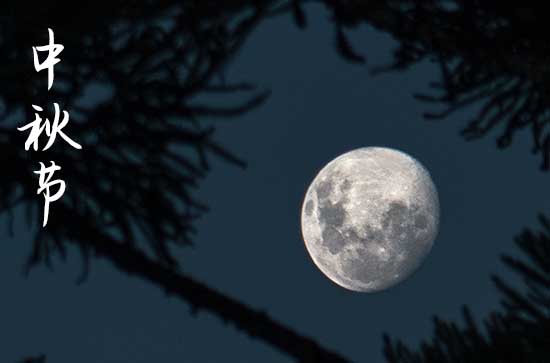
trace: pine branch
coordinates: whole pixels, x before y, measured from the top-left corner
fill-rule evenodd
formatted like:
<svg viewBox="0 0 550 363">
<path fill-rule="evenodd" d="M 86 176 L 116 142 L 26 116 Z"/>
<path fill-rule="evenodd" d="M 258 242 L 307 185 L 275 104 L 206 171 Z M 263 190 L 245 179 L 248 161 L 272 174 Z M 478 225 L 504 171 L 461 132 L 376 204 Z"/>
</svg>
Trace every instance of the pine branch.
<svg viewBox="0 0 550 363">
<path fill-rule="evenodd" d="M 550 47 L 545 36 L 547 19 L 543 3 L 531 2 L 522 5 L 521 11 L 503 2 L 459 0 L 442 1 L 430 0 L 346 1 L 338 0 L 318 0 L 330 11 L 338 37 L 337 50 L 344 58 L 354 62 L 363 61 L 343 35 L 343 28 L 354 29 L 361 24 L 368 24 L 391 35 L 398 43 L 391 65 L 373 67 L 373 73 L 404 70 L 426 60 L 438 63 L 441 81 L 430 84 L 434 95 L 417 95 L 417 99 L 440 104 L 444 111 L 425 113 L 425 118 L 430 120 L 446 118 L 453 113 L 469 106 L 480 106 L 481 110 L 475 118 L 468 121 L 461 134 L 468 140 L 477 139 L 496 129 L 500 129 L 496 144 L 500 148 L 510 147 L 514 136 L 521 130 L 529 128 L 532 134 L 533 152 L 541 155 L 541 169 L 550 171 L 550 74 L 549 59 Z"/>
<path fill-rule="evenodd" d="M 326 363 L 349 362 L 349 360 L 338 354 L 323 347 L 312 339 L 299 334 L 268 316 L 266 312 L 252 309 L 246 305 L 211 288 L 182 273 L 175 269 L 152 259 L 136 248 L 116 241 L 103 232 L 95 222 L 89 219 L 83 220 L 75 219 L 70 209 L 58 205 L 56 212 L 62 220 L 71 220 L 72 228 L 66 230 L 67 234 L 66 241 L 79 246 L 86 243 L 95 257 L 106 259 L 122 272 L 143 279 L 164 290 L 167 295 L 176 297 L 189 304 L 192 312 L 196 314 L 202 310 L 218 316 L 225 324 L 232 324 L 239 330 L 254 338 L 259 339 L 302 363 Z"/>
<path fill-rule="evenodd" d="M 540 219 L 543 230 L 537 233 L 526 230 L 515 240 L 516 244 L 529 260 L 525 261 L 503 255 L 503 262 L 511 269 L 522 277 L 524 285 L 521 289 L 512 287 L 500 278 L 493 277 L 494 282 L 502 296 L 501 304 L 504 311 L 496 311 L 484 320 L 485 332 L 481 332 L 475 323 L 468 309 L 464 307 L 463 314 L 466 324 L 466 328 L 459 328 L 455 323 L 442 321 L 436 318 L 434 338 L 428 343 L 424 342 L 418 350 L 411 349 L 398 341 L 393 341 L 386 335 L 384 339 L 384 353 L 388 362 L 393 363 L 452 362 L 527 362 L 540 363 L 547 362 L 550 356 L 550 272 L 548 268 L 550 264 L 550 235 L 546 218 L 541 215 Z"/>
<path fill-rule="evenodd" d="M 39 160 L 54 160 L 63 167 L 63 176 L 70 188 L 52 209 L 47 228 L 38 228 L 26 269 L 41 263 L 51 266 L 54 255 L 66 258 L 68 246 L 76 246 L 82 255 L 83 269 L 79 283 L 86 277 L 93 256 L 108 260 L 122 272 L 142 278 L 191 305 L 192 311 L 204 310 L 301 362 L 347 362 L 345 358 L 270 318 L 266 313 L 253 309 L 179 272 L 179 262 L 172 256 L 171 248 L 191 245 L 196 221 L 207 211 L 207 206 L 196 198 L 195 190 L 208 172 L 210 157 L 219 157 L 238 166 L 244 166 L 244 162 L 216 141 L 214 128 L 205 124 L 204 117 L 230 118 L 242 115 L 261 105 L 270 93 L 256 90 L 252 84 L 227 81 L 226 68 L 253 31 L 280 1 L 229 1 L 222 3 L 195 0 L 127 1 L 109 3 L 60 1 L 47 7 L 27 8 L 20 2 L 9 0 L 10 18 L 0 18 L 0 53 L 4 54 L 0 98 L 5 108 L 0 111 L 0 159 L 4 171 L 0 194 L 0 211 L 12 217 L 15 206 L 24 206 L 29 226 L 42 219 L 41 201 L 36 195 L 37 181 L 32 172 Z M 83 145 L 83 149 L 76 151 L 58 145 L 45 152 L 23 152 L 24 139 L 11 123 L 19 110 L 24 110 L 26 119 L 32 119 L 30 104 L 48 105 L 54 100 L 71 113 L 70 134 Z M 56 65 L 54 88 L 49 92 L 32 68 L 31 47 L 41 42 L 48 26 L 56 30 L 56 40 L 65 46 L 60 63 Z M 108 90 L 106 99 L 92 104 L 82 97 L 89 87 L 98 83 Z M 220 107 L 219 98 L 224 95 L 239 96 L 238 100 Z M 8 217 L 8 230 L 12 227 L 13 219 Z"/>
</svg>

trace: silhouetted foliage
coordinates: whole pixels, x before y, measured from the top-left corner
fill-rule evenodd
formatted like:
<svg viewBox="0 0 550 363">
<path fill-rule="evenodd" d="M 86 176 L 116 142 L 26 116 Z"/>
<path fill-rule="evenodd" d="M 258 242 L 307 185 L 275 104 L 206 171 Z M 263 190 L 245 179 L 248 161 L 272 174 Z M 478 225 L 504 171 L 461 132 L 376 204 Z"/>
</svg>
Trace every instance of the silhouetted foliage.
<svg viewBox="0 0 550 363">
<path fill-rule="evenodd" d="M 16 130 L 13 122 L 1 125 L 5 150 L 2 154 L 6 177 L 1 193 L 3 210 L 9 211 L 14 203 L 27 204 L 30 221 L 40 220 L 42 208 L 36 195 L 37 181 L 32 172 L 40 160 L 54 160 L 63 168 L 61 173 L 68 182 L 70 190 L 57 204 L 69 209 L 72 216 L 90 220 L 120 243 L 132 245 L 145 241 L 158 260 L 169 265 L 176 265 L 168 246 L 190 244 L 194 221 L 207 209 L 193 197 L 192 190 L 208 170 L 208 156 L 217 155 L 240 166 L 244 164 L 214 141 L 213 128 L 198 119 L 208 116 L 225 117 L 238 116 L 260 104 L 268 94 L 264 92 L 257 93 L 250 84 L 234 84 L 224 81 L 224 65 L 238 49 L 261 15 L 261 8 L 254 9 L 250 15 L 232 14 L 231 9 L 211 11 L 200 3 L 185 2 L 183 6 L 166 2 L 164 6 L 142 5 L 134 7 L 125 6 L 80 12 L 82 19 L 72 14 L 69 22 L 58 13 L 67 14 L 66 4 L 36 11 L 21 9 L 21 16 L 2 23 L 4 37 L 0 45 L 4 60 L 4 69 L 8 69 L 1 94 L 4 106 L 2 120 L 10 119 L 20 125 L 33 119 L 31 103 L 50 108 L 51 102 L 60 102 L 72 117 L 66 132 L 83 144 L 83 150 L 77 152 L 58 141 L 48 152 L 23 151 L 23 134 Z M 48 260 L 52 251 L 65 255 L 63 239 L 76 240 L 84 256 L 88 255 L 89 244 L 84 236 L 75 234 L 70 223 L 57 217 L 53 206 L 53 214 L 46 229 L 38 229 L 30 264 Z M 46 43 L 47 25 L 54 28 L 65 47 L 55 71 L 54 89 L 47 93 L 44 71 L 37 75 L 32 64 L 31 46 Z M 230 94 L 243 93 L 242 98 L 225 107 L 201 103 L 199 97 L 220 93 Z M 91 105 L 86 98 L 89 87 L 105 87 L 106 99 Z M 14 26 L 19 21 L 31 25 L 23 27 Z M 85 22 L 93 15 L 100 21 Z"/>
<path fill-rule="evenodd" d="M 343 56 L 352 61 L 363 61 L 346 39 L 343 28 L 356 28 L 359 24 L 366 23 L 392 35 L 399 44 L 394 54 L 394 61 L 391 65 L 375 68 L 374 73 L 389 71 L 403 70 L 426 60 L 437 62 L 441 70 L 441 80 L 430 84 L 435 94 L 416 94 L 416 99 L 445 106 L 442 112 L 427 112 L 424 116 L 428 119 L 441 119 L 470 105 L 480 105 L 479 113 L 469 121 L 462 133 L 467 140 L 478 138 L 499 127 L 504 128 L 496 142 L 499 148 L 509 147 L 516 132 L 527 127 L 531 130 L 533 142 L 533 152 L 541 154 L 543 161 L 541 168 L 550 171 L 550 101 L 549 97 L 550 89 L 549 45 L 547 39 L 547 20 L 544 2 L 522 2 L 520 6 L 494 0 L 389 0 L 385 1 L 351 0 L 322 0 L 332 13 L 337 35 L 338 49 Z"/>
<path fill-rule="evenodd" d="M 69 245 L 77 246 L 82 255 L 85 267 L 80 282 L 86 277 L 91 256 L 107 259 L 122 271 L 143 278 L 190 304 L 193 311 L 206 310 L 302 362 L 345 362 L 344 358 L 273 320 L 266 315 L 230 298 L 179 272 L 178 261 L 172 256 L 171 247 L 190 245 L 195 222 L 208 208 L 195 197 L 194 190 L 209 170 L 209 159 L 217 156 L 241 167 L 245 164 L 215 141 L 214 128 L 205 123 L 210 118 L 229 118 L 239 116 L 261 104 L 269 94 L 247 83 L 235 83 L 227 80 L 225 69 L 257 24 L 268 15 L 275 1 L 129 1 L 116 0 L 109 2 L 83 2 L 61 1 L 42 6 L 30 6 L 24 1 L 6 1 L 1 5 L 6 10 L 0 18 L 0 52 L 2 56 L 0 99 L 0 154 L 3 170 L 0 188 L 0 211 L 8 214 L 8 228 L 12 229 L 16 206 L 26 211 L 29 226 L 35 226 L 34 247 L 28 262 L 28 268 L 42 262 L 50 266 L 54 254 L 65 258 Z M 84 147 L 76 151 L 59 140 L 47 151 L 25 151 L 23 145 L 28 134 L 15 129 L 35 119 L 31 105 L 39 105 L 48 111 L 54 101 L 70 113 L 70 122 L 64 131 Z M 40 162 L 54 160 L 63 169 L 55 175 L 67 182 L 67 190 L 62 198 L 51 205 L 51 214 L 46 228 L 41 227 L 43 200 L 36 192 L 39 183 L 33 172 Z M 47 92 L 46 72 L 34 73 L 32 47 L 47 44 L 48 27 L 54 29 L 56 42 L 65 45 L 56 68 L 54 87 Z M 99 94 L 98 87 L 105 97 L 99 100 L 88 100 L 89 93 Z"/>
<path fill-rule="evenodd" d="M 520 362 L 539 363 L 548 362 L 550 358 L 550 220 L 541 215 L 539 219 L 543 229 L 537 233 L 527 229 L 516 239 L 516 244 L 527 257 L 527 261 L 506 256 L 502 257 L 503 262 L 511 269 L 520 275 L 524 284 L 523 288 L 513 288 L 496 275 L 492 278 L 502 297 L 502 311 L 494 312 L 484 321 L 485 331 L 479 329 L 467 307 L 464 307 L 465 328 L 461 328 L 455 323 L 447 322 L 435 317 L 435 335 L 431 341 L 423 342 L 418 350 L 411 350 L 399 341 L 393 341 L 386 335 L 384 339 L 385 343 L 384 352 L 388 362 L 393 363 L 448 362 Z"/>
<path fill-rule="evenodd" d="M 2 57 L 0 100 L 0 155 L 4 174 L 0 190 L 0 212 L 7 213 L 8 229 L 12 229 L 15 207 L 23 207 L 30 225 L 37 226 L 28 268 L 43 262 L 50 266 L 52 254 L 65 258 L 68 245 L 76 246 L 84 258 L 83 281 L 92 255 L 110 261 L 123 272 L 143 278 L 189 303 L 194 311 L 206 310 L 302 362 L 343 362 L 347 360 L 278 323 L 266 315 L 224 295 L 181 273 L 170 248 L 191 244 L 195 222 L 208 208 L 196 199 L 193 191 L 208 172 L 210 157 L 220 157 L 241 167 L 245 163 L 214 141 L 214 130 L 204 119 L 238 117 L 262 103 L 268 95 L 250 84 L 227 81 L 225 69 L 256 26 L 266 17 L 289 12 L 299 27 L 307 27 L 306 1 L 190 0 L 83 2 L 60 1 L 43 6 L 29 6 L 28 1 L 4 1 L 0 18 L 0 50 Z M 376 71 L 402 70 L 428 59 L 439 63 L 443 80 L 431 84 L 439 95 L 416 95 L 420 100 L 446 105 L 446 111 L 424 115 L 428 118 L 440 118 L 478 101 L 483 104 L 480 112 L 463 131 L 467 138 L 479 137 L 501 124 L 504 128 L 497 145 L 507 147 L 518 130 L 529 126 L 533 134 L 534 151 L 543 156 L 545 170 L 550 168 L 550 136 L 548 132 L 548 73 L 543 5 L 526 6 L 520 11 L 496 1 L 377 0 L 322 0 L 333 15 L 336 49 L 347 61 L 364 64 L 366 58 L 354 50 L 345 32 L 365 22 L 392 35 L 399 43 L 393 64 Z M 510 343 L 508 332 L 522 332 L 543 339 L 535 328 L 543 312 L 548 316 L 548 296 L 530 286 L 530 295 L 519 295 L 500 280 L 494 280 L 505 295 L 506 313 L 495 315 L 486 325 L 496 334 L 488 339 L 477 333 L 467 311 L 468 334 L 483 342 Z M 56 101 L 72 116 L 66 131 L 84 147 L 76 151 L 59 142 L 46 152 L 25 152 L 23 146 L 26 135 L 15 129 L 33 119 L 32 103 L 48 109 Z M 47 228 L 41 228 L 42 199 L 36 195 L 37 181 L 33 173 L 39 162 L 53 160 L 63 168 L 59 174 L 69 185 L 64 197 L 53 204 Z M 45 72 L 35 74 L 32 63 L 32 46 L 45 44 L 48 26 L 56 31 L 56 40 L 66 47 L 55 70 L 54 88 L 47 92 Z M 400 361 L 444 356 L 443 344 L 467 344 L 458 337 L 463 332 L 450 324 L 438 322 L 441 342 L 418 354 L 387 341 L 387 357 Z M 529 242 L 522 246 L 533 258 L 543 256 L 548 275 L 548 250 Z M 508 259 L 507 263 L 533 280 L 533 271 L 519 261 Z M 87 97 L 94 86 L 103 89 L 106 98 L 91 102 Z"/>
</svg>

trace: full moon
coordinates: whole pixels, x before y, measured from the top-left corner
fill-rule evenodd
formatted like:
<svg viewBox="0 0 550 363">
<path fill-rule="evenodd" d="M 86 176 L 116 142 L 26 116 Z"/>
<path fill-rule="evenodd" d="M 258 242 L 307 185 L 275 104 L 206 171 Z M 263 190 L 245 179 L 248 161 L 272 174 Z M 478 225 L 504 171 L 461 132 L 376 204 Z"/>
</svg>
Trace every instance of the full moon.
<svg viewBox="0 0 550 363">
<path fill-rule="evenodd" d="M 417 160 L 402 152 L 393 149 L 380 147 L 367 147 L 350 151 L 329 162 L 316 176 L 308 189 L 303 202 L 301 216 L 301 229 L 307 250 L 315 264 L 330 280 L 349 290 L 364 292 L 373 292 L 386 289 L 406 279 L 419 267 L 431 249 L 438 230 L 439 220 L 439 202 L 437 192 L 429 173 Z"/>
</svg>

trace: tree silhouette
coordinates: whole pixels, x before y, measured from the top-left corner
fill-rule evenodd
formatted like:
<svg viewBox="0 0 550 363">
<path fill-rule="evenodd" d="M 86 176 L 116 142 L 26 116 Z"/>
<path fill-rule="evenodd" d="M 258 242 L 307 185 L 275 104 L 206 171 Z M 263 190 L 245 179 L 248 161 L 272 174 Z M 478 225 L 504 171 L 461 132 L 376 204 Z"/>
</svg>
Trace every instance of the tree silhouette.
<svg viewBox="0 0 550 363">
<path fill-rule="evenodd" d="M 82 2 L 62 1 L 43 7 L 29 7 L 25 1 L 6 1 L 0 24 L 0 51 L 3 56 L 0 98 L 0 156 L 4 170 L 0 193 L 1 212 L 6 213 L 8 227 L 12 232 L 16 206 L 25 209 L 29 226 L 37 226 L 27 268 L 43 263 L 51 266 L 53 256 L 65 257 L 69 246 L 77 247 L 83 258 L 84 269 L 79 281 L 84 281 L 91 257 L 106 259 L 123 272 L 146 280 L 190 304 L 193 312 L 204 310 L 301 362 L 346 362 L 344 358 L 277 322 L 260 310 L 256 310 L 197 281 L 182 272 L 171 248 L 191 245 L 195 222 L 208 208 L 194 196 L 194 190 L 208 171 L 210 157 L 220 157 L 241 167 L 244 163 L 216 142 L 213 127 L 206 122 L 208 118 L 229 118 L 239 116 L 261 104 L 269 94 L 247 83 L 227 81 L 225 69 L 255 27 L 269 15 L 276 1 L 138 1 L 116 0 L 109 2 Z M 47 151 L 25 151 L 23 147 L 26 135 L 15 129 L 33 119 L 32 104 L 48 109 L 53 101 L 69 112 L 71 121 L 65 131 L 84 147 L 76 151 L 60 142 Z M 39 162 L 53 160 L 62 167 L 61 178 L 67 182 L 68 189 L 64 196 L 53 204 L 47 228 L 36 225 L 42 218 L 42 200 L 35 194 L 38 186 L 34 173 Z M 56 65 L 54 87 L 48 92 L 45 72 L 35 74 L 31 47 L 47 43 L 47 28 L 54 29 L 57 43 L 64 45 L 60 63 Z M 87 98 L 91 87 L 101 88 L 105 99 L 92 101 Z"/>
<path fill-rule="evenodd" d="M 346 359 L 264 315 L 182 273 L 170 249 L 191 244 L 195 222 L 208 208 L 192 192 L 209 170 L 210 157 L 220 157 L 240 167 L 245 163 L 216 142 L 214 130 L 204 119 L 237 117 L 263 103 L 269 92 L 257 90 L 252 84 L 227 81 L 225 69 L 253 30 L 266 18 L 290 11 L 299 27 L 307 26 L 305 0 L 272 1 L 248 0 L 186 0 L 83 2 L 59 1 L 44 7 L 30 7 L 26 1 L 5 0 L 0 18 L 0 48 L 2 59 L 0 99 L 0 156 L 4 169 L 0 195 L 1 211 L 7 214 L 8 229 L 12 231 L 15 207 L 24 207 L 30 226 L 41 220 L 42 204 L 36 194 L 37 182 L 33 173 L 39 161 L 54 160 L 63 167 L 62 175 L 71 189 L 53 206 L 48 227 L 37 229 L 27 267 L 42 263 L 49 265 L 54 254 L 65 258 L 67 247 L 74 246 L 82 253 L 84 270 L 78 281 L 84 281 L 91 257 L 105 258 L 122 271 L 149 281 L 191 305 L 193 311 L 206 310 L 302 362 L 342 362 Z M 479 114 L 466 125 L 462 134 L 468 139 L 479 138 L 500 125 L 505 129 L 497 139 L 499 147 L 508 147 L 517 131 L 529 127 L 533 136 L 533 152 L 541 154 L 543 169 L 550 170 L 550 135 L 548 131 L 548 54 L 543 3 L 526 3 L 521 10 L 493 0 L 321 0 L 333 16 L 336 50 L 351 62 L 364 63 L 366 59 L 349 42 L 345 32 L 364 22 L 392 35 L 399 43 L 392 65 L 375 69 L 374 73 L 406 69 L 426 59 L 439 63 L 442 80 L 431 83 L 436 95 L 416 94 L 417 99 L 443 105 L 444 111 L 425 113 L 427 119 L 438 119 L 473 104 L 481 104 Z M 79 152 L 57 144 L 49 151 L 24 152 L 24 136 L 15 128 L 32 119 L 32 104 L 48 107 L 54 101 L 71 112 L 70 135 L 84 146 Z M 548 302 L 548 296 L 533 290 L 527 299 L 496 279 L 497 285 L 506 295 L 510 308 L 490 321 L 498 344 L 510 343 L 507 333 L 519 331 L 537 336 L 539 320 L 530 322 L 525 314 L 534 314 L 539 300 Z M 31 47 L 44 43 L 47 27 L 55 29 L 59 41 L 65 46 L 53 89 L 48 92 L 44 75 L 33 72 Z M 443 359 L 444 355 L 419 355 L 387 340 L 387 359 Z M 466 342 L 458 338 L 459 328 L 441 322 L 440 334 L 450 349 Z M 86 97 L 90 87 L 103 87 L 106 98 L 93 104 Z M 506 262 L 524 274 L 526 265 L 510 259 Z M 428 351 L 443 351 L 441 343 Z M 468 329 L 470 336 L 476 335 L 471 322 Z M 479 333 L 478 344 L 486 339 Z"/>
<path fill-rule="evenodd" d="M 392 340 L 388 335 L 384 337 L 385 344 L 384 351 L 388 363 L 453 362 L 527 362 L 540 363 L 547 362 L 550 356 L 550 220 L 540 214 L 539 218 L 542 225 L 542 231 L 536 233 L 526 228 L 515 240 L 516 244 L 529 259 L 525 261 L 507 256 L 502 257 L 503 262 L 510 268 L 521 276 L 524 286 L 519 289 L 510 286 L 497 276 L 493 276 L 493 280 L 502 296 L 502 311 L 494 312 L 484 321 L 485 332 L 478 328 L 466 306 L 463 312 L 466 327 L 461 328 L 455 323 L 447 322 L 434 317 L 435 335 L 431 341 L 423 342 L 418 350 L 411 350 L 401 342 Z"/>
<path fill-rule="evenodd" d="M 543 3 L 531 1 L 523 2 L 520 7 L 496 0 L 390 0 L 384 1 L 322 0 L 333 15 L 338 49 L 343 56 L 353 62 L 363 62 L 364 58 L 355 51 L 345 35 L 345 29 L 352 29 L 363 23 L 367 23 L 382 31 L 391 34 L 399 44 L 392 64 L 374 68 L 372 73 L 403 70 L 426 60 L 438 63 L 441 73 L 441 80 L 429 84 L 435 94 L 415 94 L 416 99 L 445 107 L 442 111 L 425 113 L 425 118 L 431 120 L 444 118 L 456 111 L 472 105 L 480 106 L 477 115 L 468 122 L 461 134 L 468 140 L 479 138 L 499 127 L 503 129 L 496 142 L 499 148 L 507 148 L 519 130 L 527 128 L 532 132 L 533 152 L 542 155 L 542 170 L 550 170 L 550 139 L 549 86 L 550 82 L 549 49 L 546 34 L 546 18 Z"/>
</svg>

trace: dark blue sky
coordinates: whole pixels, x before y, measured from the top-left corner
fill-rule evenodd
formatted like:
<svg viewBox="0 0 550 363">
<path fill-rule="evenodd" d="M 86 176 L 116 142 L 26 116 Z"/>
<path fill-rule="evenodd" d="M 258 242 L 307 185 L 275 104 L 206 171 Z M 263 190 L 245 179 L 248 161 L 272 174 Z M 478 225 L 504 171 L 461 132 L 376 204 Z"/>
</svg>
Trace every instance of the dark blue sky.
<svg viewBox="0 0 550 363">
<path fill-rule="evenodd" d="M 474 110 L 465 111 L 443 122 L 427 123 L 420 115 L 429 107 L 414 100 L 410 93 L 421 90 L 438 75 L 436 66 L 424 63 L 408 72 L 371 77 L 367 67 L 351 65 L 338 57 L 333 47 L 333 32 L 324 9 L 310 8 L 309 29 L 300 32 L 287 17 L 270 20 L 259 28 L 229 69 L 232 80 L 254 81 L 274 92 L 266 105 L 242 118 L 217 123 L 220 142 L 249 162 L 246 171 L 217 161 L 199 193 L 213 210 L 200 222 L 195 248 L 178 252 L 183 270 L 216 288 L 256 308 L 262 308 L 273 317 L 358 362 L 381 362 L 381 334 L 385 331 L 413 345 L 432 334 L 432 315 L 458 320 L 462 303 L 470 305 L 478 319 L 498 304 L 498 297 L 488 276 L 493 272 L 506 274 L 497 257 L 504 252 L 515 254 L 512 239 L 524 226 L 535 226 L 536 211 L 550 210 L 550 201 L 539 198 L 547 183 L 547 176 L 538 170 L 539 159 L 529 154 L 530 134 L 520 134 L 510 149 L 501 152 L 495 148 L 494 133 L 480 141 L 465 143 L 457 133 Z M 81 262 L 77 253 L 71 254 L 68 265 L 58 264 L 54 274 L 39 266 L 26 280 L 21 276 L 21 267 L 30 248 L 29 232 L 22 222 L 14 238 L 3 237 L 0 258 L 0 362 L 13 362 L 27 354 L 46 353 L 49 363 L 252 362 L 292 362 L 289 358 L 258 341 L 249 338 L 204 312 L 194 319 L 183 302 L 167 297 L 155 287 L 120 273 L 104 262 L 94 262 L 89 280 L 83 286 L 74 286 Z M 427 166 L 438 188 L 441 206 L 440 233 L 423 267 L 408 280 L 390 290 L 374 294 L 360 294 L 346 291 L 327 280 L 312 263 L 300 238 L 299 215 L 303 195 L 316 172 L 331 159 L 353 148 L 376 145 L 397 148 L 410 154 Z M 371 66 L 388 61 L 394 44 L 389 37 L 364 27 L 351 36 L 358 49 L 365 53 Z"/>
</svg>

